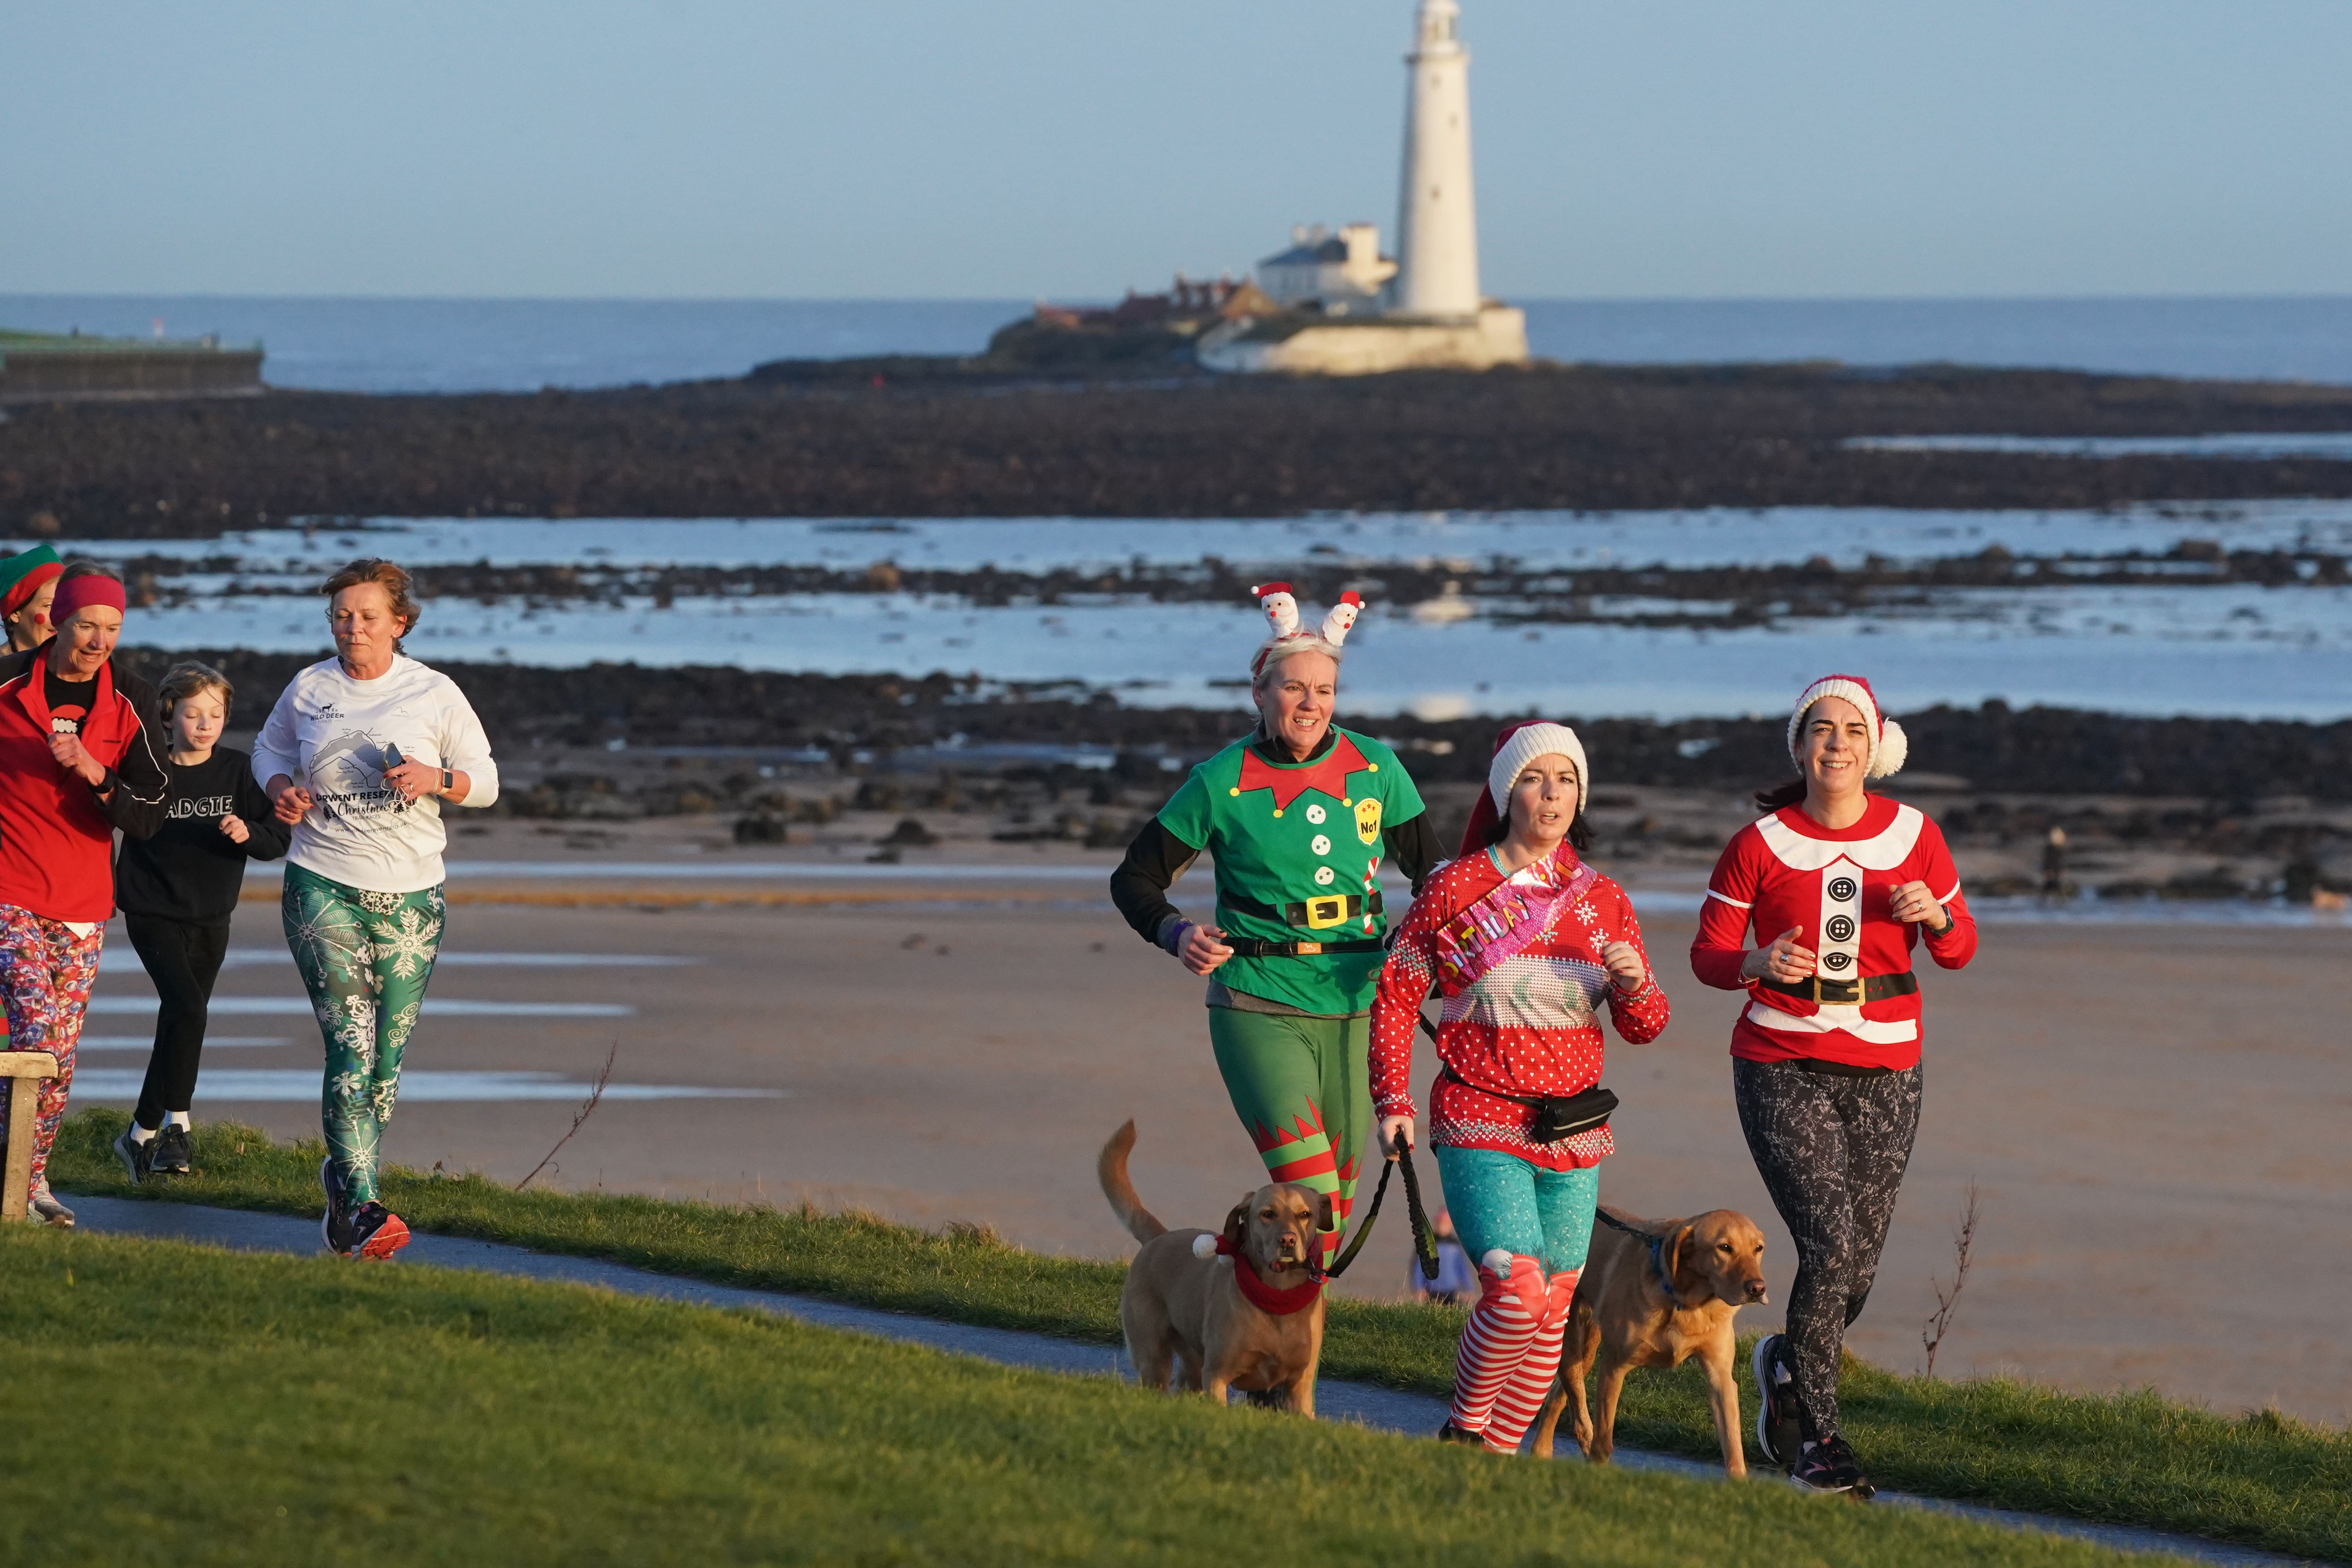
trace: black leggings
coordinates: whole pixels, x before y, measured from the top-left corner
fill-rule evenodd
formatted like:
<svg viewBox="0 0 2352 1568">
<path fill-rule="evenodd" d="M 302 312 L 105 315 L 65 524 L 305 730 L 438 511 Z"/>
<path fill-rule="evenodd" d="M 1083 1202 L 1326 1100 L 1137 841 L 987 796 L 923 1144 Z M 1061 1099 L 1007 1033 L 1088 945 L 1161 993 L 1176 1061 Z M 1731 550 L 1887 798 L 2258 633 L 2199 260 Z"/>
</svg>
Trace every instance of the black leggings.
<svg viewBox="0 0 2352 1568">
<path fill-rule="evenodd" d="M 125 924 L 131 941 L 157 991 L 160 1002 L 153 1047 L 134 1115 L 138 1125 L 152 1131 L 160 1126 L 166 1112 L 189 1110 L 198 1074 L 211 994 L 227 946 L 229 925 L 198 925 L 159 917 L 125 913 Z"/>
<path fill-rule="evenodd" d="M 1741 1125 L 1760 1176 L 1795 1244 L 1799 1266 L 1784 1319 L 1806 1438 L 1823 1438 L 1839 1431 L 1837 1377 L 1844 1331 L 1860 1316 L 1871 1289 L 1916 1130 L 1923 1080 L 1922 1067 L 1868 1079 L 1814 1074 L 1789 1061 L 1765 1063 L 1734 1058 L 1734 1089 Z"/>
</svg>

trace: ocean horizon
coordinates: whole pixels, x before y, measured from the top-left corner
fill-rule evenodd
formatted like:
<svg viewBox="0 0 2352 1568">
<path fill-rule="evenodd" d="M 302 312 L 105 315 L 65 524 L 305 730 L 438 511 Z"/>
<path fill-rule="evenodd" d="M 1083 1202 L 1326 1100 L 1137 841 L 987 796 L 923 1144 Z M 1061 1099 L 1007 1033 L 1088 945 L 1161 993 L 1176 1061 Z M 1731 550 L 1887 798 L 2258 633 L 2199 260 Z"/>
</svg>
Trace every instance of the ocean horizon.
<svg viewBox="0 0 2352 1568">
<path fill-rule="evenodd" d="M 278 387 L 370 393 L 575 389 L 739 376 L 764 360 L 978 353 L 996 328 L 1028 313 L 1032 301 L 1013 300 L 659 300 L 442 299 L 0 293 L 0 328 L 140 336 L 154 333 L 264 343 L 266 380 Z M 1862 367 L 1943 363 L 2170 375 L 2352 384 L 2352 294 L 2295 297 L 2136 297 L 2045 299 L 1524 300 L 1532 351 L 1543 358 L 1602 364 L 1835 361 Z"/>
</svg>

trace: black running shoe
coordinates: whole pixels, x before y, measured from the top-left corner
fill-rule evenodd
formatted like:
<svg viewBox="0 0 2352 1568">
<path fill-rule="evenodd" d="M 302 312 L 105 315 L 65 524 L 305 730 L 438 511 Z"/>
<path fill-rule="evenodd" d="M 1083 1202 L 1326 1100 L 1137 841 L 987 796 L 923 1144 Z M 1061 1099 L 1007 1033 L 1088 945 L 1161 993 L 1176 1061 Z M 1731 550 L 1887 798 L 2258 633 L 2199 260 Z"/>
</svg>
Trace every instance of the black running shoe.
<svg viewBox="0 0 2352 1568">
<path fill-rule="evenodd" d="M 1841 1436 L 1832 1435 L 1808 1447 L 1790 1471 L 1790 1479 L 1801 1489 L 1819 1494 L 1846 1493 L 1866 1501 L 1874 1495 L 1874 1487 L 1862 1471 L 1854 1456 Z"/>
<path fill-rule="evenodd" d="M 190 1141 L 188 1129 L 175 1122 L 167 1122 L 152 1142 L 153 1151 L 151 1161 L 151 1170 L 156 1173 L 186 1174 L 190 1173 Z"/>
<path fill-rule="evenodd" d="M 319 1178 L 327 1202 L 321 1223 L 322 1238 L 327 1249 L 339 1255 L 348 1255 L 353 1247 L 352 1226 L 346 1191 L 331 1157 L 322 1160 Z"/>
<path fill-rule="evenodd" d="M 1752 1353 L 1752 1367 L 1759 1392 L 1755 1442 L 1764 1461 L 1787 1472 L 1801 1451 L 1801 1425 L 1785 1335 L 1769 1334 L 1759 1340 Z"/>
<path fill-rule="evenodd" d="M 1444 1423 L 1436 1435 L 1438 1442 L 1485 1447 L 1486 1442 L 1484 1431 L 1473 1431 L 1458 1427 L 1449 1419 Z"/>
<path fill-rule="evenodd" d="M 359 1205 L 352 1214 L 351 1227 L 352 1241 L 350 1255 L 361 1259 L 377 1261 L 386 1260 L 410 1240 L 410 1232 L 403 1220 L 378 1202 L 371 1200 Z"/>
<path fill-rule="evenodd" d="M 153 1137 L 142 1143 L 131 1137 L 132 1127 L 127 1126 L 110 1146 L 123 1164 L 132 1184 L 141 1184 L 153 1167 L 152 1163 L 158 1140 Z"/>
</svg>

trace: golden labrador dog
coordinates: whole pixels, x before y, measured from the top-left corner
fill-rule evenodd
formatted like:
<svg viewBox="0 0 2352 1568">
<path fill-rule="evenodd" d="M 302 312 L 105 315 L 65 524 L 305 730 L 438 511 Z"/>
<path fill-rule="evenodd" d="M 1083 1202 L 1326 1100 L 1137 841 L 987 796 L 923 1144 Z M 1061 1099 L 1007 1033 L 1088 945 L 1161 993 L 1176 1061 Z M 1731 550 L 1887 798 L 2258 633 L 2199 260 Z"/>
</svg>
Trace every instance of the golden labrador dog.
<svg viewBox="0 0 2352 1568">
<path fill-rule="evenodd" d="M 1216 1254 L 1217 1234 L 1192 1228 L 1171 1230 L 1144 1207 L 1127 1173 L 1136 1129 L 1130 1120 L 1111 1137 L 1098 1157 L 1098 1177 L 1113 1211 L 1143 1247 L 1129 1268 L 1121 1299 L 1121 1318 L 1129 1352 L 1143 1386 L 1165 1391 L 1173 1377 L 1183 1389 L 1203 1391 L 1222 1405 L 1230 1389 L 1275 1394 L 1283 1407 L 1310 1418 L 1326 1312 L 1322 1290 L 1295 1310 L 1271 1313 L 1246 1298 L 1234 1270 L 1247 1267 L 1272 1291 L 1299 1290 L 1319 1279 L 1310 1269 L 1333 1215 L 1330 1198 L 1299 1184 L 1268 1184 L 1247 1195 L 1226 1217 L 1223 1235 L 1234 1255 Z"/>
<path fill-rule="evenodd" d="M 1734 1314 L 1742 1305 L 1768 1303 L 1761 1265 L 1765 1241 L 1757 1226 L 1742 1213 L 1721 1208 L 1682 1220 L 1642 1221 L 1604 1207 L 1604 1211 L 1642 1235 L 1597 1225 L 1585 1269 L 1578 1282 L 1564 1342 L 1561 1377 L 1540 1411 L 1532 1450 L 1537 1457 L 1550 1457 L 1556 1426 L 1571 1394 L 1576 1406 L 1572 1433 L 1590 1461 L 1606 1464 L 1613 1449 L 1613 1426 L 1624 1377 L 1633 1366 L 1674 1368 L 1695 1354 L 1702 1361 L 1727 1475 L 1746 1476 L 1735 1362 Z M 1587 1405 L 1586 1377 L 1597 1359 L 1601 1373 L 1598 1425 Z"/>
</svg>

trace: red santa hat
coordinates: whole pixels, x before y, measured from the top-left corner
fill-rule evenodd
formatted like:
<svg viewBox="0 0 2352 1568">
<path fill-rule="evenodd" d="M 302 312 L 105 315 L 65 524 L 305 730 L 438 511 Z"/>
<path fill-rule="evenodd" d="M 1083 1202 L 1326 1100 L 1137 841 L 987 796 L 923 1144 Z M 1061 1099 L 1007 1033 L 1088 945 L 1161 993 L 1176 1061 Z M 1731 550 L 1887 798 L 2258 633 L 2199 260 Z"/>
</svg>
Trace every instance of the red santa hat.
<svg viewBox="0 0 2352 1568">
<path fill-rule="evenodd" d="M 1342 655 L 1342 647 L 1362 607 L 1362 598 L 1352 590 L 1343 593 L 1327 615 L 1318 631 L 1303 631 L 1298 605 L 1289 584 L 1277 582 L 1251 587 L 1250 594 L 1258 599 L 1272 628 L 1272 636 L 1260 647 L 1253 659 L 1250 671 L 1255 681 L 1270 659 L 1302 651 L 1322 652 L 1337 661 Z"/>
<path fill-rule="evenodd" d="M 1496 824 L 1503 818 L 1511 787 L 1528 763 L 1544 755 L 1562 755 L 1575 763 L 1578 779 L 1578 813 L 1582 813 L 1590 797 L 1590 773 L 1584 749 L 1572 728 L 1550 721 L 1528 720 L 1510 723 L 1497 733 L 1486 786 L 1475 804 L 1459 854 L 1467 855 L 1485 847 Z"/>
<path fill-rule="evenodd" d="M 1865 762 L 1864 777 L 1871 779 L 1886 778 L 1902 769 L 1907 758 L 1907 737 L 1898 722 L 1885 716 L 1867 680 L 1858 676 L 1833 674 L 1818 679 L 1806 688 L 1796 702 L 1788 729 L 1788 746 L 1792 761 L 1798 760 L 1798 740 L 1807 712 L 1823 697 L 1836 697 L 1850 702 L 1859 710 L 1870 731 L 1871 745 Z"/>
</svg>

